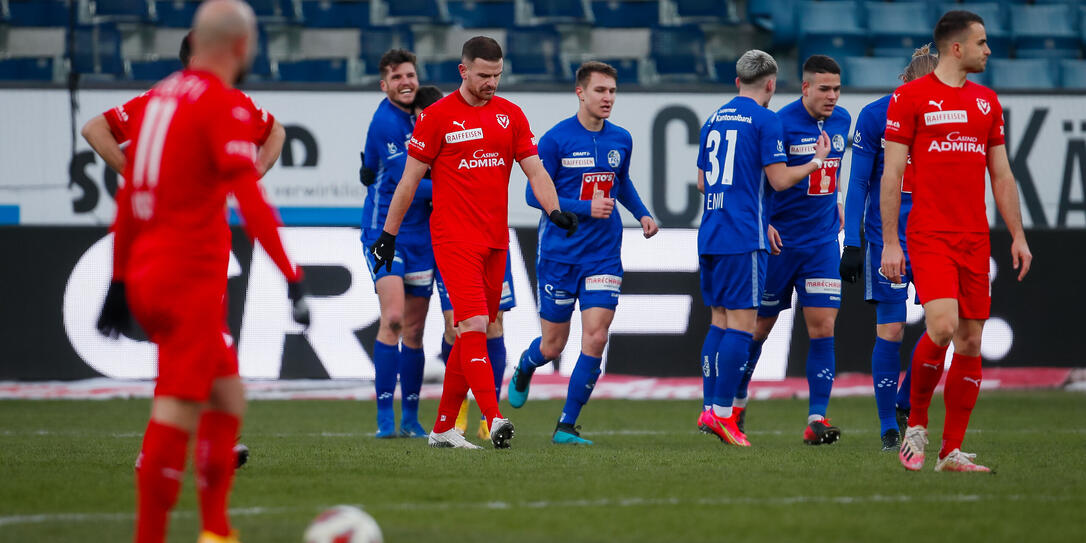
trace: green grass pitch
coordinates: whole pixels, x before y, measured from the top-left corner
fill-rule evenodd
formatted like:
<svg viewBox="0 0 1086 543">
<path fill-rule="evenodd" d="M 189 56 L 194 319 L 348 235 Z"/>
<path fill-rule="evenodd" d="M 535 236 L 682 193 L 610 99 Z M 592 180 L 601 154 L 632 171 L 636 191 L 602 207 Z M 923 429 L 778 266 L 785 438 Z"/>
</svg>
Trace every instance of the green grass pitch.
<svg viewBox="0 0 1086 543">
<path fill-rule="evenodd" d="M 893 453 L 881 453 L 873 398 L 834 398 L 830 413 L 844 435 L 836 445 L 813 447 L 801 443 L 807 403 L 796 399 L 754 402 L 748 420 L 752 449 L 731 448 L 695 430 L 698 402 L 598 400 L 582 412 L 583 436 L 596 441 L 593 447 L 571 448 L 552 445 L 549 440 L 561 402 L 538 401 L 504 412 L 517 426 L 512 450 L 430 450 L 424 440 L 374 440 L 374 403 L 334 401 L 252 402 L 242 438 L 254 450 L 250 464 L 238 473 L 232 500 L 233 520 L 246 542 L 298 542 L 308 521 L 326 506 L 344 503 L 361 505 L 379 521 L 387 541 L 570 541 L 1033 541 L 1086 541 L 1086 394 L 1057 391 L 982 392 L 964 447 L 998 472 L 993 475 L 932 472 L 942 424 L 942 397 L 933 401 L 930 458 L 922 473 L 905 473 Z M 0 541 L 130 541 L 134 494 L 133 464 L 149 410 L 148 401 L 0 401 Z M 194 541 L 199 527 L 193 479 L 189 474 L 171 524 L 170 541 Z M 436 402 L 423 402 L 424 421 L 434 416 Z"/>
</svg>

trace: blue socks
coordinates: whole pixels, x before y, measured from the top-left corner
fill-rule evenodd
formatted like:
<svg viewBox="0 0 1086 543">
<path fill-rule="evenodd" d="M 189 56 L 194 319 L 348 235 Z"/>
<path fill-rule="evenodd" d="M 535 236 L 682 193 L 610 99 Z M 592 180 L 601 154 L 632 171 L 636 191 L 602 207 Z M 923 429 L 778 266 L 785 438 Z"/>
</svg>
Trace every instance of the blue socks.
<svg viewBox="0 0 1086 543">
<path fill-rule="evenodd" d="M 910 409 L 911 366 L 911 363 L 906 365 L 906 371 L 904 377 L 901 381 L 896 400 L 896 407 L 907 410 Z"/>
<path fill-rule="evenodd" d="M 489 360 L 493 371 L 495 386 L 499 401 L 501 393 L 504 376 L 507 364 L 507 352 L 504 337 L 488 338 L 486 342 Z"/>
<path fill-rule="evenodd" d="M 540 349 L 541 341 L 541 336 L 533 340 L 525 352 L 525 356 L 522 357 L 520 363 L 518 364 L 520 371 L 524 372 L 530 375 L 534 373 L 535 369 L 549 362 L 543 356 Z"/>
<path fill-rule="evenodd" d="M 743 373 L 735 395 L 735 399 L 746 399 L 748 395 L 748 389 L 754 372 L 762 351 L 762 348 L 766 340 L 754 340 L 751 345 L 751 352 L 747 362 L 743 368 Z"/>
<path fill-rule="evenodd" d="M 703 405 L 706 410 L 711 408 L 715 392 L 716 375 L 714 369 L 716 362 L 717 349 L 724 333 L 724 329 L 711 325 L 706 335 L 701 354 L 701 366 L 703 377 Z"/>
<path fill-rule="evenodd" d="M 880 435 L 891 429 L 897 429 L 895 402 L 898 394 L 898 381 L 900 373 L 900 342 L 892 342 L 876 337 L 872 357 L 872 372 L 875 398 L 880 425 Z"/>
<path fill-rule="evenodd" d="M 597 380 L 601 372 L 600 365 L 603 358 L 591 357 L 581 352 L 571 375 L 567 392 L 567 398 L 559 422 L 565 424 L 575 424 L 582 408 L 588 401 Z M 538 352 L 538 338 L 533 345 Z"/>
<path fill-rule="evenodd" d="M 375 367 L 375 385 L 377 400 L 377 415 L 379 428 L 384 424 L 390 424 L 394 426 L 393 401 L 397 380 L 399 349 L 398 345 L 387 345 L 380 342 L 374 342 L 373 360 Z"/>
<path fill-rule="evenodd" d="M 810 394 L 809 403 L 809 415 L 818 415 L 825 416 L 827 410 L 835 374 L 835 353 L 833 337 L 811 339 L 806 368 Z"/>
<path fill-rule="evenodd" d="M 449 356 L 450 356 L 453 345 L 449 344 L 443 334 L 442 339 L 441 352 L 439 356 L 440 360 L 444 363 L 447 363 Z"/>
<path fill-rule="evenodd" d="M 414 349 L 401 344 L 399 360 L 399 374 L 402 399 L 402 421 L 418 421 L 419 394 L 422 386 L 425 357 L 422 349 Z"/>
<path fill-rule="evenodd" d="M 713 403 L 715 412 L 719 416 L 729 416 L 739 382 L 742 376 L 741 372 L 749 357 L 753 340 L 752 334 L 742 331 L 728 328 L 724 333 L 718 347 L 717 360 L 714 370 L 717 376 Z M 724 409 L 729 413 L 720 413 Z"/>
</svg>

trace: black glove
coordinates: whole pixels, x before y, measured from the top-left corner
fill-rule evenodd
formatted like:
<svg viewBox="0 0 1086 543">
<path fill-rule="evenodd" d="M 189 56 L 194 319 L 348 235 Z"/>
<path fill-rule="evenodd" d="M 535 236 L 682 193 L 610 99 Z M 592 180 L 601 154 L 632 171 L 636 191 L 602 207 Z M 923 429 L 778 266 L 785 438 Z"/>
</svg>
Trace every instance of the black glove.
<svg viewBox="0 0 1086 543">
<path fill-rule="evenodd" d="M 851 283 L 855 283 L 858 279 L 863 268 L 863 252 L 861 248 L 852 246 L 845 246 L 839 268 L 839 272 L 842 280 Z"/>
<path fill-rule="evenodd" d="M 374 273 L 378 272 L 383 265 L 388 273 L 391 271 L 392 264 L 395 257 L 395 242 L 396 236 L 384 231 L 383 230 L 378 240 L 369 248 L 375 259 Z"/>
<path fill-rule="evenodd" d="M 567 231 L 567 237 L 571 236 L 576 232 L 578 225 L 578 217 L 572 212 L 556 209 L 550 213 L 549 220 L 560 228 L 561 228 Z"/>
<path fill-rule="evenodd" d="M 132 328 L 131 314 L 127 304 L 125 283 L 121 281 L 111 281 L 97 324 L 98 331 L 104 336 L 116 339 L 122 334 L 130 332 Z"/>
<path fill-rule="evenodd" d="M 288 282 L 288 296 L 292 304 L 292 317 L 294 321 L 308 328 L 310 324 L 310 314 L 306 298 L 306 291 L 302 281 Z"/>
<path fill-rule="evenodd" d="M 363 161 L 359 171 L 360 176 L 360 180 L 363 185 L 368 187 L 374 183 L 376 179 L 376 175 L 374 171 L 368 168 L 364 164 L 364 154 L 360 152 L 360 157 Z"/>
</svg>

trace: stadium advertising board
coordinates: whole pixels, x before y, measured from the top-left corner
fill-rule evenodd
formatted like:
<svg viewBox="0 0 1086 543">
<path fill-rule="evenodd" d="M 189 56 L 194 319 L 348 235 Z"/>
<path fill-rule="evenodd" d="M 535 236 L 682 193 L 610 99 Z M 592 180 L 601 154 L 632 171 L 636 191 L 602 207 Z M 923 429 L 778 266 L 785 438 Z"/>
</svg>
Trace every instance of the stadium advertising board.
<svg viewBox="0 0 1086 543">
<path fill-rule="evenodd" d="M 77 134 L 71 153 L 72 127 L 67 91 L 51 89 L 0 89 L 0 116 L 10 128 L 0 131 L 0 164 L 4 164 L 0 185 L 0 223 L 86 225 L 105 225 L 112 219 L 118 178 Z M 345 92 L 255 91 L 253 97 L 280 120 L 288 134 L 280 162 L 263 180 L 268 195 L 288 224 L 357 225 L 366 189 L 358 182 L 359 155 L 369 120 L 383 95 L 375 90 Z M 1086 103 L 1078 96 L 1042 95 L 1004 95 L 1002 99 L 1007 118 L 1009 150 L 1013 168 L 1021 187 L 1025 225 L 1037 228 L 1086 227 Z M 699 93 L 620 93 L 612 119 L 633 135 L 632 177 L 645 203 L 663 227 L 690 227 L 698 225 L 701 196 L 696 190 L 696 155 L 701 122 L 732 95 Z M 572 93 L 503 93 L 523 108 L 537 136 L 576 111 L 576 99 Z M 93 116 L 135 96 L 134 90 L 85 90 L 78 93 L 80 107 L 75 120 L 75 130 Z M 536 224 L 539 214 L 524 203 L 524 178 L 517 168 L 510 186 L 511 225 L 528 226 Z M 878 95 L 851 95 L 846 92 L 840 102 L 854 116 Z M 796 98 L 794 94 L 775 97 L 772 107 L 779 108 Z M 845 159 L 841 183 L 847 183 L 849 159 Z M 989 216 L 995 221 L 996 214 L 989 194 Z M 636 224 L 625 214 L 628 227 Z"/>
<path fill-rule="evenodd" d="M 373 378 L 371 356 L 377 330 L 378 302 L 362 256 L 358 229 L 343 227 L 286 227 L 280 230 L 289 253 L 306 271 L 313 315 L 313 325 L 305 332 L 290 320 L 284 281 L 262 249 L 252 247 L 241 230 L 236 230 L 229 270 L 229 328 L 236 339 L 242 376 L 253 378 Z M 0 227 L 0 244 L 10 265 L 0 266 L 0 284 L 8 285 L 0 332 L 5 351 L 0 360 L 0 380 L 65 380 L 91 377 L 150 378 L 155 374 L 154 347 L 138 335 L 112 340 L 100 336 L 94 327 L 110 276 L 111 240 L 104 227 L 23 227 Z M 623 288 L 604 361 L 607 373 L 655 376 L 697 376 L 699 353 L 710 318 L 698 288 L 695 229 L 666 229 L 649 241 L 636 229 L 626 229 L 622 255 L 625 272 Z M 992 317 L 985 330 L 982 351 L 987 366 L 1073 366 L 1086 350 L 1086 337 L 1080 332 L 1079 308 L 1086 306 L 1086 291 L 1073 288 L 1054 296 L 1050 287 L 1067 283 L 1067 269 L 1057 264 L 1067 247 L 1086 246 L 1086 230 L 1031 230 L 1028 235 L 1037 263 L 1025 283 L 1017 283 L 1008 258 L 1009 235 L 998 231 L 993 234 Z M 511 237 L 512 269 L 518 306 L 505 316 L 506 343 L 512 361 L 539 333 L 535 291 L 535 230 L 521 227 Z M 837 372 L 869 372 L 875 310 L 863 301 L 863 286 L 845 284 L 843 308 L 837 324 Z M 804 323 L 785 311 L 765 347 L 755 378 L 778 379 L 787 375 L 803 375 L 808 343 Z M 424 337 L 428 376 L 440 375 L 442 366 L 437 360 L 442 322 L 437 299 L 433 299 Z M 569 374 L 581 343 L 579 315 L 574 313 L 571 337 L 563 359 L 538 371 Z M 911 346 L 922 332 L 922 309 L 910 305 L 905 343 Z"/>
</svg>

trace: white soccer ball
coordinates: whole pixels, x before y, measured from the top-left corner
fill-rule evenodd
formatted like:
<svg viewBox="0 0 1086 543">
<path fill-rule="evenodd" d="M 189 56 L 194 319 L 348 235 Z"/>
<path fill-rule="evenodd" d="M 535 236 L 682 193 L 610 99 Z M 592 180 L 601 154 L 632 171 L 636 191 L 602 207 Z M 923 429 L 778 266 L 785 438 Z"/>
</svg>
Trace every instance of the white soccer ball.
<svg viewBox="0 0 1086 543">
<path fill-rule="evenodd" d="M 375 520 L 368 514 L 357 507 L 346 505 L 338 505 L 323 512 L 315 518 L 305 531 L 304 538 L 304 543 L 383 543 L 383 537 L 380 528 Z"/>
</svg>

